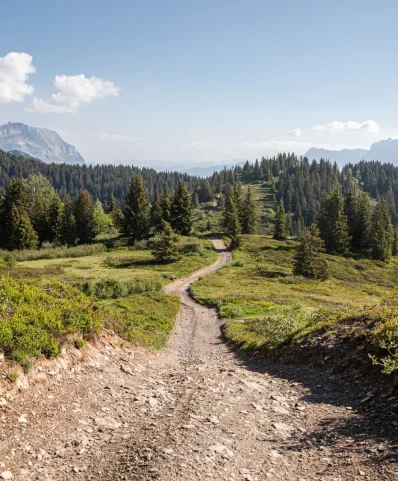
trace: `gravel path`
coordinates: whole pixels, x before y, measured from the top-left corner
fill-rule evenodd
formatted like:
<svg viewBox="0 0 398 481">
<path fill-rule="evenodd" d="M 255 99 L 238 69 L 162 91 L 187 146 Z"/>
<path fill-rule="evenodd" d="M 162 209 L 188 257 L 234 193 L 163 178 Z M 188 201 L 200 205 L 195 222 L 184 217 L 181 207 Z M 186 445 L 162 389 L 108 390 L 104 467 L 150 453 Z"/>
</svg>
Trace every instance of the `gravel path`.
<svg viewBox="0 0 398 481">
<path fill-rule="evenodd" d="M 69 367 L 60 372 L 48 373 L 46 382 L 37 384 L 0 407 L 0 414 L 4 429 L 0 431 L 0 472 L 10 472 L 16 480 L 159 480 L 163 481 L 184 480 L 281 480 L 296 481 L 398 480 L 396 457 L 398 424 L 391 420 L 384 426 L 373 400 L 374 393 L 361 394 L 360 380 L 353 387 L 328 372 L 294 366 L 263 365 L 259 367 L 230 351 L 220 336 L 222 323 L 215 310 L 200 306 L 186 292 L 197 277 L 215 271 L 232 259 L 222 240 L 213 240 L 219 254 L 216 264 L 167 285 L 167 291 L 181 296 L 182 305 L 168 349 L 151 355 L 137 351 L 127 352 L 105 344 L 90 353 L 80 369 Z"/>
</svg>

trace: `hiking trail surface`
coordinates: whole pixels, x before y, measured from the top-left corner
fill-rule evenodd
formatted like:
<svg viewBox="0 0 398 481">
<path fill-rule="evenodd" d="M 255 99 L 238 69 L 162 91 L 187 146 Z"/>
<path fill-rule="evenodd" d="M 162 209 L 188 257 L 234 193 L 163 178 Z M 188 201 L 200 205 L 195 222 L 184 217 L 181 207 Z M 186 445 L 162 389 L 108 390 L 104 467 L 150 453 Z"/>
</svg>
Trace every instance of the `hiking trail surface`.
<svg viewBox="0 0 398 481">
<path fill-rule="evenodd" d="M 213 480 L 245 481 L 275 480 L 296 481 L 397 480 L 397 424 L 383 422 L 374 401 L 374 393 L 363 394 L 361 380 L 350 384 L 329 372 L 301 366 L 284 366 L 270 360 L 259 364 L 230 350 L 221 335 L 222 321 L 215 310 L 200 306 L 189 296 L 189 287 L 198 277 L 217 270 L 232 259 L 222 240 L 213 240 L 219 256 L 217 263 L 167 285 L 167 292 L 181 296 L 182 305 L 167 349 L 154 353 L 121 350 L 111 338 L 95 348 L 87 347 L 81 360 L 73 366 L 58 360 L 63 369 L 48 370 L 45 364 L 39 369 L 42 379 L 0 403 L 0 479 L 61 481 L 68 480 Z"/>
</svg>

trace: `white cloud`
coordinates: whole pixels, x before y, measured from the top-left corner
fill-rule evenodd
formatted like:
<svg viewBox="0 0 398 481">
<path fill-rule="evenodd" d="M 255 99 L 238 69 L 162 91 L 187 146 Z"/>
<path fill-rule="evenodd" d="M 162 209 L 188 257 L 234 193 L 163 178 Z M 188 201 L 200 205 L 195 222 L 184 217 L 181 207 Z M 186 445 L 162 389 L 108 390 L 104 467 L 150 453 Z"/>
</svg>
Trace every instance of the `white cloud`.
<svg viewBox="0 0 398 481">
<path fill-rule="evenodd" d="M 94 99 L 110 96 L 118 97 L 120 89 L 115 86 L 113 82 L 94 77 L 87 78 L 82 74 L 74 76 L 57 75 L 54 80 L 54 86 L 58 89 L 58 93 L 52 95 L 49 101 L 43 100 L 36 97 L 34 98 L 32 106 L 27 110 L 31 112 L 48 113 L 76 113 L 81 105 L 91 103 Z"/>
<path fill-rule="evenodd" d="M 376 133 L 380 131 L 380 128 L 377 122 L 372 120 L 366 121 L 350 121 L 346 122 L 334 121 L 324 125 L 317 125 L 313 127 L 313 130 L 321 136 L 332 135 L 343 132 L 352 131 L 358 131 Z"/>
<path fill-rule="evenodd" d="M 293 137 L 301 137 L 302 133 L 302 130 L 299 128 L 295 128 L 291 130 L 288 133 Z"/>
<path fill-rule="evenodd" d="M 119 134 L 97 133 L 99 134 L 92 134 L 87 137 L 97 139 L 103 142 L 134 142 L 138 140 L 143 140 L 141 139 L 143 138 L 134 136 L 121 134 Z"/>
<path fill-rule="evenodd" d="M 34 86 L 27 84 L 29 74 L 33 74 L 36 70 L 32 63 L 32 56 L 25 53 L 11 52 L 4 57 L 0 57 L 0 103 L 19 102 L 23 101 L 26 96 L 34 94 Z"/>
</svg>

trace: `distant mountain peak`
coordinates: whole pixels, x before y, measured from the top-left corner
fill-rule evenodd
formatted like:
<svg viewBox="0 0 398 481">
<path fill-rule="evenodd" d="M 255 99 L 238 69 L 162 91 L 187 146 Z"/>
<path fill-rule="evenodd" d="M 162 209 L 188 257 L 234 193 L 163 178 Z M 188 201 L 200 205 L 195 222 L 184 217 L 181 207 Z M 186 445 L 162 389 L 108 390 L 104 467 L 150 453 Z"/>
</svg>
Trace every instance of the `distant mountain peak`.
<svg viewBox="0 0 398 481">
<path fill-rule="evenodd" d="M 77 151 L 75 147 L 65 142 L 57 132 L 48 129 L 29 126 L 20 122 L 8 122 L 0 126 L 0 149 L 6 151 L 19 151 L 47 163 L 53 163 L 84 164 L 85 162 L 81 154 Z"/>
<path fill-rule="evenodd" d="M 362 160 L 368 161 L 375 160 L 385 163 L 391 163 L 398 166 L 398 139 L 387 138 L 373 143 L 369 149 L 347 149 L 336 151 L 319 148 L 311 148 L 303 155 L 311 161 L 315 160 L 319 161 L 321 158 L 330 160 L 331 162 L 335 162 L 340 166 L 350 163 L 354 164 Z"/>
</svg>

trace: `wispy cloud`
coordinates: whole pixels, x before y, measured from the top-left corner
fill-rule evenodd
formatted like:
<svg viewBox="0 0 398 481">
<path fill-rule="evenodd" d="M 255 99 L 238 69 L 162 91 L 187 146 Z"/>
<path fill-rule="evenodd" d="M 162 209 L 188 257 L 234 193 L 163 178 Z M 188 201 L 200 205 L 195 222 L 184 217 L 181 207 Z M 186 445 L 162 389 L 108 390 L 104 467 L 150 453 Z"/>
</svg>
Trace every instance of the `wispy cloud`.
<svg viewBox="0 0 398 481">
<path fill-rule="evenodd" d="M 94 77 L 87 78 L 84 74 L 73 76 L 57 75 L 54 80 L 54 85 L 59 91 L 52 95 L 48 101 L 35 97 L 32 106 L 26 110 L 31 112 L 46 113 L 76 113 L 82 105 L 91 103 L 94 99 L 103 98 L 109 96 L 118 97 L 120 89 L 115 86 L 113 82 Z"/>
<path fill-rule="evenodd" d="M 295 137 L 301 137 L 302 135 L 302 130 L 299 128 L 295 128 L 293 129 L 288 132 L 290 136 Z"/>
<path fill-rule="evenodd" d="M 343 132 L 347 132 L 360 131 L 367 132 L 376 133 L 380 131 L 380 127 L 376 121 L 372 120 L 366 121 L 350 121 L 346 122 L 334 121 L 327 124 L 314 126 L 313 129 L 315 132 L 321 136 L 332 135 Z"/>
<path fill-rule="evenodd" d="M 93 134 L 86 136 L 89 138 L 96 139 L 102 142 L 135 142 L 139 140 L 142 140 L 142 137 L 132 136 L 133 135 L 118 134 L 100 133 L 96 133 L 98 134 Z"/>
<path fill-rule="evenodd" d="M 0 57 L 0 103 L 19 102 L 23 101 L 26 96 L 32 95 L 35 88 L 27 83 L 29 75 L 35 73 L 36 70 L 32 63 L 33 57 L 25 53 L 11 52 L 4 57 Z"/>
</svg>

